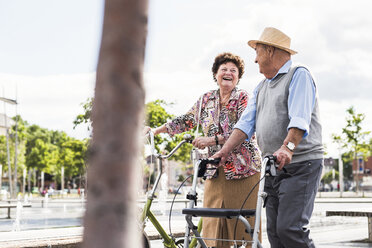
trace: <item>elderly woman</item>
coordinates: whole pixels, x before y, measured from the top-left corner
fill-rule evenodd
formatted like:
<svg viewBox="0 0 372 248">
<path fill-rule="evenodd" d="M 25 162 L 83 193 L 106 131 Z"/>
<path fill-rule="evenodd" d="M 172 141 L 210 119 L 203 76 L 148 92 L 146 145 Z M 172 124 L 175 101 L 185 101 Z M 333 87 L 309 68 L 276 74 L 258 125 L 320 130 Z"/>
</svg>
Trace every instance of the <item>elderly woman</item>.
<svg viewBox="0 0 372 248">
<path fill-rule="evenodd" d="M 196 138 L 193 142 L 194 146 L 201 149 L 208 147 L 208 155 L 211 156 L 218 151 L 228 138 L 232 132 L 234 126 L 247 106 L 248 96 L 247 92 L 236 87 L 244 72 L 244 62 L 240 57 L 229 53 L 222 53 L 216 57 L 212 69 L 213 77 L 218 86 L 218 90 L 212 90 L 202 95 L 194 105 L 188 112 L 153 130 L 154 134 L 165 133 L 172 135 L 184 132 L 196 127 L 198 123 L 201 125 L 204 136 Z M 203 206 L 210 208 L 240 208 L 249 192 L 259 180 L 259 171 L 261 164 L 261 155 L 254 137 L 250 140 L 244 142 L 231 153 L 223 167 L 215 168 L 209 171 L 205 185 Z M 234 239 L 234 232 L 236 220 L 232 220 L 220 218 L 204 218 L 202 236 L 207 238 L 218 239 Z M 244 208 L 254 209 L 256 206 L 258 187 L 257 186 L 244 206 Z M 241 240 L 250 240 L 250 236 L 244 232 L 243 224 L 239 223 L 236 229 L 236 234 L 235 238 Z M 210 240 L 206 240 L 207 246 L 218 247 L 229 247 L 233 243 Z M 254 227 L 254 219 L 250 218 L 250 224 Z"/>
</svg>

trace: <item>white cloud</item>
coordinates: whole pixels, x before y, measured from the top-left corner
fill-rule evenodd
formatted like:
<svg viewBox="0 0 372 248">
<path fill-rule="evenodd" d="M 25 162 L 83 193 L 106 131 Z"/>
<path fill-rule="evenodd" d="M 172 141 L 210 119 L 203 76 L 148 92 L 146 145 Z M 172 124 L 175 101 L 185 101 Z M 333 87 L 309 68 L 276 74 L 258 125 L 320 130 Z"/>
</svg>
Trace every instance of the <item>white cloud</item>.
<svg viewBox="0 0 372 248">
<path fill-rule="evenodd" d="M 89 137 L 89 133 L 86 131 L 86 127 L 79 127 L 74 130 L 72 122 L 77 115 L 83 113 L 83 109 L 80 104 L 93 95 L 95 79 L 95 73 L 81 74 L 59 75 L 39 77 L 23 76 L 4 74 L 0 74 L 0 80 L 5 90 L 5 97 L 13 99 L 17 98 L 18 104 L 18 113 L 30 124 L 36 124 L 44 128 L 55 130 L 61 130 L 74 137 L 79 138 L 84 138 Z M 14 107 L 9 106 L 6 113 L 10 116 L 15 116 L 16 110 Z"/>
<path fill-rule="evenodd" d="M 211 67 L 215 56 L 219 53 L 227 51 L 237 54 L 243 58 L 246 65 L 245 74 L 238 86 L 251 92 L 263 76 L 258 73 L 258 66 L 254 64 L 255 52 L 247 44 L 248 39 L 257 39 L 265 26 L 277 27 L 292 37 L 292 47 L 300 53 L 293 57 L 294 62 L 300 62 L 308 65 L 316 79 L 319 91 L 324 140 L 332 156 L 336 154 L 329 135 L 334 132 L 341 132 L 348 107 L 354 106 L 357 112 L 366 114 L 365 130 L 372 130 L 372 96 L 372 75 L 369 70 L 372 66 L 372 19 L 370 15 L 371 4 L 369 0 L 359 0 L 355 3 L 346 0 L 312 1 L 285 0 L 279 1 L 255 1 L 236 0 L 227 2 L 210 0 L 200 1 L 192 0 L 184 2 L 170 0 L 150 1 L 149 18 L 149 31 L 147 43 L 145 74 L 146 100 L 164 99 L 177 104 L 170 110 L 175 114 L 181 114 L 188 110 L 202 93 L 216 87 L 212 79 Z M 95 74 L 84 74 L 62 75 L 35 77 L 0 74 L 0 80 L 8 98 L 15 97 L 15 83 L 18 87 L 19 113 L 30 122 L 47 128 L 63 130 L 75 137 L 87 137 L 86 130 L 72 131 L 72 122 L 75 116 L 83 110 L 80 104 L 93 95 Z M 37 68 L 47 68 L 46 62 L 31 58 L 37 63 Z M 7 110 L 9 114 L 15 112 L 10 106 Z M 7 62 L 12 59 L 5 56 L 3 60 Z M 60 65 L 66 64 L 64 59 Z"/>
<path fill-rule="evenodd" d="M 147 73 L 145 78 L 148 99 L 171 99 L 181 105 L 175 108 L 175 114 L 181 114 L 193 104 L 201 93 L 214 87 L 210 70 L 215 56 L 221 52 L 230 51 L 242 57 L 246 64 L 246 72 L 239 86 L 251 92 L 262 78 L 254 61 L 255 53 L 247 44 L 248 39 L 257 39 L 265 26 L 277 27 L 292 37 L 292 47 L 300 53 L 292 57 L 294 61 L 308 65 L 316 79 L 320 97 L 324 141 L 327 145 L 329 155 L 337 157 L 337 148 L 332 144 L 331 133 L 340 133 L 345 124 L 346 109 L 353 105 L 357 112 L 366 114 L 364 125 L 365 130 L 372 130 L 372 96 L 372 75 L 369 70 L 372 66 L 372 32 L 372 19 L 370 15 L 370 1 L 362 0 L 355 4 L 345 0 L 337 1 L 305 1 L 285 0 L 283 1 L 232 1 L 227 4 L 217 3 L 209 1 L 204 2 L 183 21 L 176 16 L 180 14 L 176 4 L 169 6 L 167 13 L 174 13 L 171 19 L 159 17 L 163 10 L 160 2 L 153 3 L 158 8 L 154 14 L 157 16 L 156 23 L 150 31 L 152 40 L 163 40 L 166 44 L 159 42 L 149 44 L 152 63 L 148 64 L 146 68 Z M 166 23 L 172 20 L 173 33 L 169 30 Z M 190 6 L 197 2 L 191 1 Z M 169 46 L 178 48 L 173 50 Z"/>
</svg>

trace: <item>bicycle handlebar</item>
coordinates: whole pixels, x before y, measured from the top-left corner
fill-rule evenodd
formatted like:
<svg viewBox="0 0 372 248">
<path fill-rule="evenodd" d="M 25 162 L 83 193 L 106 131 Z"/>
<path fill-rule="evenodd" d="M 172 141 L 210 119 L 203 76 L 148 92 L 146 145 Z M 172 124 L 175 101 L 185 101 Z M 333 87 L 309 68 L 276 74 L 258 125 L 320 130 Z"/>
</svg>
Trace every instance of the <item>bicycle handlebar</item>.
<svg viewBox="0 0 372 248">
<path fill-rule="evenodd" d="M 150 140 L 151 154 L 161 159 L 167 159 L 173 155 L 184 143 L 191 143 L 193 139 L 192 135 L 188 134 L 185 134 L 183 137 L 184 140 L 177 144 L 177 146 L 170 152 L 166 155 L 161 155 L 157 154 L 155 150 L 154 134 L 150 129 L 147 134 L 145 135 L 150 137 Z"/>
<path fill-rule="evenodd" d="M 160 158 L 163 159 L 167 159 L 173 155 L 184 143 L 191 143 L 193 138 L 190 134 L 185 134 L 183 137 L 184 140 L 177 144 L 177 146 L 170 152 L 166 155 L 161 155 Z"/>
<path fill-rule="evenodd" d="M 162 167 L 162 161 L 163 159 L 167 159 L 173 155 L 183 144 L 187 142 L 190 143 L 192 142 L 192 136 L 189 134 L 185 134 L 183 138 L 185 139 L 179 143 L 169 154 L 165 155 L 161 155 L 157 154 L 155 150 L 154 138 L 154 134 L 151 130 L 147 133 L 150 137 L 150 141 L 151 151 L 152 155 L 156 157 L 157 158 L 159 162 L 157 165 L 158 170 L 158 174 L 156 180 L 155 180 L 153 188 L 150 193 L 148 197 L 149 199 L 153 199 L 157 187 L 159 183 L 163 168 Z"/>
</svg>

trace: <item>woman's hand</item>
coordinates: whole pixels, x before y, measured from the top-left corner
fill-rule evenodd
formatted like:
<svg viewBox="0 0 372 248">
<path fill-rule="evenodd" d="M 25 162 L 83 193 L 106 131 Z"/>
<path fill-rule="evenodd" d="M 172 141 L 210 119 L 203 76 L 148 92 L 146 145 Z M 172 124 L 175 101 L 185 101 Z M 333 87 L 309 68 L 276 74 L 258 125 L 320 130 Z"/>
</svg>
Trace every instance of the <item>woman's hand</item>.
<svg viewBox="0 0 372 248">
<path fill-rule="evenodd" d="M 161 133 L 167 133 L 167 129 L 165 125 L 160 126 L 155 128 L 150 128 L 149 126 L 145 126 L 143 132 L 144 136 L 145 135 L 150 131 L 152 131 L 154 135 L 157 135 Z"/>
<path fill-rule="evenodd" d="M 148 134 L 149 132 L 150 130 L 151 132 L 151 127 L 147 126 L 145 126 L 143 130 L 143 134 L 144 136 Z"/>
<path fill-rule="evenodd" d="M 195 139 L 194 139 L 192 143 L 193 146 L 198 148 L 199 149 L 204 149 L 206 147 L 211 146 L 215 144 L 215 138 L 213 137 L 199 137 Z"/>
</svg>

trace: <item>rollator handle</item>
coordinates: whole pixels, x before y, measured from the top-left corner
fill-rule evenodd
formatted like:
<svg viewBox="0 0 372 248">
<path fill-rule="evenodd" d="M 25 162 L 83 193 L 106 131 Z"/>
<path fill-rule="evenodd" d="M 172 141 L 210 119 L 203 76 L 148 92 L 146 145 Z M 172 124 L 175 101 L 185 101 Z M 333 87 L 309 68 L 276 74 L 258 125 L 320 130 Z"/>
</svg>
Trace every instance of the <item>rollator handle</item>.
<svg viewBox="0 0 372 248">
<path fill-rule="evenodd" d="M 204 177 L 205 174 L 207 169 L 207 164 L 209 164 L 218 165 L 221 160 L 221 158 L 217 158 L 211 159 L 213 158 L 208 158 L 206 159 L 201 159 L 199 160 L 198 177 Z"/>
<path fill-rule="evenodd" d="M 265 174 L 271 176 L 277 176 L 277 171 L 278 165 L 276 163 L 277 157 L 273 155 L 269 155 L 264 158 L 267 159 L 268 159 L 266 165 L 265 170 Z"/>
</svg>

